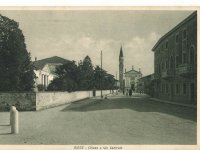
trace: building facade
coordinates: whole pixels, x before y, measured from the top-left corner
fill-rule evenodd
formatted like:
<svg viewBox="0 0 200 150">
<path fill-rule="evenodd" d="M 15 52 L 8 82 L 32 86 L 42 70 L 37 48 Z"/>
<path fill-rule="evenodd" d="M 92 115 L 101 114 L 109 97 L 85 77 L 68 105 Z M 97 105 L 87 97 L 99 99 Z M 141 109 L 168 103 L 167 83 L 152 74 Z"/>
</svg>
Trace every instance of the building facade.
<svg viewBox="0 0 200 150">
<path fill-rule="evenodd" d="M 196 104 L 197 98 L 197 12 L 194 12 L 188 17 L 176 26 L 162 37 L 161 37 L 152 50 L 154 53 L 154 74 L 150 76 L 154 86 L 154 97 L 159 98 L 164 100 L 175 101 L 179 102 Z"/>
<path fill-rule="evenodd" d="M 134 70 L 133 66 L 132 65 L 132 69 L 128 71 L 124 70 L 124 58 L 123 54 L 122 45 L 120 49 L 119 60 L 119 89 L 122 91 L 131 89 L 136 92 L 137 90 L 138 85 L 137 85 L 138 83 L 138 79 L 142 77 L 142 74 L 139 68 L 139 71 Z"/>
<path fill-rule="evenodd" d="M 153 82 L 151 80 L 151 76 L 153 75 L 148 75 L 146 76 L 145 76 L 141 78 L 138 79 L 138 83 L 137 92 L 139 93 L 143 93 L 147 94 L 151 96 L 153 96 Z"/>
<path fill-rule="evenodd" d="M 51 82 L 56 76 L 56 68 L 60 66 L 69 62 L 69 60 L 64 59 L 57 56 L 53 56 L 55 57 L 52 57 L 40 60 L 35 60 L 34 64 L 33 62 L 35 69 L 34 71 L 36 76 L 36 82 L 35 80 L 36 86 L 36 91 L 38 90 L 37 87 L 40 86 L 41 86 L 43 90 L 47 89 L 48 86 Z"/>
<path fill-rule="evenodd" d="M 142 74 L 140 70 L 138 71 L 134 70 L 133 66 L 132 69 L 129 71 L 125 71 L 124 75 L 125 79 L 125 90 L 127 90 L 131 89 L 135 92 L 139 91 L 138 90 L 138 79 L 142 77 Z"/>
</svg>

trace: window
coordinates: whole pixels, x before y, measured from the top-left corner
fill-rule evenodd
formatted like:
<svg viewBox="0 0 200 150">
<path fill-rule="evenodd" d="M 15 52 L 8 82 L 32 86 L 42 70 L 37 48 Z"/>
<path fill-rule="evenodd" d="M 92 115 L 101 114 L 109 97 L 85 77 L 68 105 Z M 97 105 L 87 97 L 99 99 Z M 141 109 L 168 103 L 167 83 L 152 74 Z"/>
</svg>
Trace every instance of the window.
<svg viewBox="0 0 200 150">
<path fill-rule="evenodd" d="M 176 38 L 176 43 L 178 43 L 179 39 L 179 35 L 177 33 Z"/>
<path fill-rule="evenodd" d="M 164 62 L 162 62 L 162 70 L 164 70 Z"/>
<path fill-rule="evenodd" d="M 186 53 L 183 53 L 183 64 L 187 63 L 186 62 Z"/>
<path fill-rule="evenodd" d="M 178 56 L 176 56 L 176 66 L 177 68 L 179 63 L 178 62 Z"/>
<path fill-rule="evenodd" d="M 159 64 L 158 68 L 158 72 L 160 75 L 161 64 Z"/>
<path fill-rule="evenodd" d="M 170 61 L 170 68 L 172 69 L 174 66 L 173 56 L 171 56 Z"/>
<path fill-rule="evenodd" d="M 164 83 L 163 85 L 162 83 L 162 93 L 164 93 L 165 89 L 164 90 L 165 86 Z"/>
<path fill-rule="evenodd" d="M 168 69 L 169 65 L 168 59 L 166 62 L 166 69 Z"/>
<path fill-rule="evenodd" d="M 183 41 L 182 42 L 182 50 L 185 51 L 186 51 L 187 47 L 187 41 L 185 40 Z"/>
<path fill-rule="evenodd" d="M 186 85 L 187 84 L 183 83 L 183 94 L 186 94 Z"/>
<path fill-rule="evenodd" d="M 192 46 L 190 49 L 190 64 L 194 64 L 194 48 Z"/>
<path fill-rule="evenodd" d="M 183 39 L 187 38 L 186 37 L 186 30 L 183 30 Z"/>
<path fill-rule="evenodd" d="M 179 84 L 176 84 L 176 94 L 180 93 L 179 92 Z"/>
<path fill-rule="evenodd" d="M 166 92 L 167 94 L 169 89 L 168 88 L 168 84 L 166 84 Z"/>
<path fill-rule="evenodd" d="M 165 47 L 168 48 L 168 42 L 167 40 Z"/>
</svg>

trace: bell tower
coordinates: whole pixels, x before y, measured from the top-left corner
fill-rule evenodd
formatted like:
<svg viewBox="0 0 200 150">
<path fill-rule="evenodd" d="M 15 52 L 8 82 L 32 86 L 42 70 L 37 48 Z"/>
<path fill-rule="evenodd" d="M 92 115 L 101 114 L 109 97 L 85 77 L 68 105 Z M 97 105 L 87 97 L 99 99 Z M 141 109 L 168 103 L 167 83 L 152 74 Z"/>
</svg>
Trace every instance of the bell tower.
<svg viewBox="0 0 200 150">
<path fill-rule="evenodd" d="M 120 49 L 119 60 L 119 78 L 120 86 L 120 90 L 123 90 L 124 85 L 123 84 L 123 77 L 124 71 L 123 73 L 124 67 L 124 57 L 123 56 L 122 45 Z"/>
</svg>

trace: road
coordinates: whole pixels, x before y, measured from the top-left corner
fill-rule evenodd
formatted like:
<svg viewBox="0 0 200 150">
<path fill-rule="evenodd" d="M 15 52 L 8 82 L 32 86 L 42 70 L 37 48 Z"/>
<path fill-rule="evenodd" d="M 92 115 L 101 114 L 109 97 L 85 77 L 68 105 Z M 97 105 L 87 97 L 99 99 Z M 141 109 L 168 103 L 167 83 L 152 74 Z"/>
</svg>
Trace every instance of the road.
<svg viewBox="0 0 200 150">
<path fill-rule="evenodd" d="M 197 138 L 197 132 L 196 109 L 180 106 L 162 103 L 153 101 L 144 95 L 135 95 L 131 97 L 118 96 L 111 96 L 104 100 L 101 100 L 97 98 L 84 100 L 77 102 L 49 109 L 36 112 L 19 112 L 20 121 L 19 119 L 20 133 L 17 135 L 10 134 L 9 117 L 9 112 L 0 112 L 0 144 L 76 144 L 150 144 L 196 144 Z"/>
</svg>

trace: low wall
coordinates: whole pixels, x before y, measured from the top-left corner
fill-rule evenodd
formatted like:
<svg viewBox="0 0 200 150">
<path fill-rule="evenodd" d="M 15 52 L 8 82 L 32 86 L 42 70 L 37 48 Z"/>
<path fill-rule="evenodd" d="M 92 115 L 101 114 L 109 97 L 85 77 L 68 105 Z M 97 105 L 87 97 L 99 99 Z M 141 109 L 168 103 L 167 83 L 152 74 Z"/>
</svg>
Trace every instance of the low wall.
<svg viewBox="0 0 200 150">
<path fill-rule="evenodd" d="M 9 111 L 9 109 L 11 105 L 15 105 L 17 109 L 18 110 L 22 111 L 23 110 L 27 111 L 32 110 L 39 110 L 48 108 L 64 104 L 80 100 L 88 98 L 93 97 L 93 92 L 91 91 L 79 91 L 75 92 L 35 92 L 15 92 L 17 93 L 12 92 L 4 93 L 0 93 L 0 111 Z M 108 90 L 103 90 L 102 93 L 103 95 L 108 94 L 110 94 L 110 91 Z M 96 91 L 96 96 L 100 96 L 101 95 L 101 91 Z"/>
<path fill-rule="evenodd" d="M 36 93 L 30 92 L 22 93 L 18 92 L 14 93 L 16 92 L 10 92 L 6 93 L 0 93 L 0 111 L 9 111 L 9 107 L 12 105 L 15 105 L 18 111 L 19 110 L 36 110 Z"/>
<path fill-rule="evenodd" d="M 84 99 L 91 97 L 93 97 L 93 95 L 92 91 L 78 91 L 76 92 L 43 92 L 38 92 L 36 95 L 36 110 L 40 110 L 56 106 L 72 102 Z M 111 92 L 108 90 L 104 90 L 102 93 L 103 95 L 108 94 Z M 101 94 L 101 91 L 96 91 L 96 96 L 100 96 Z"/>
</svg>

